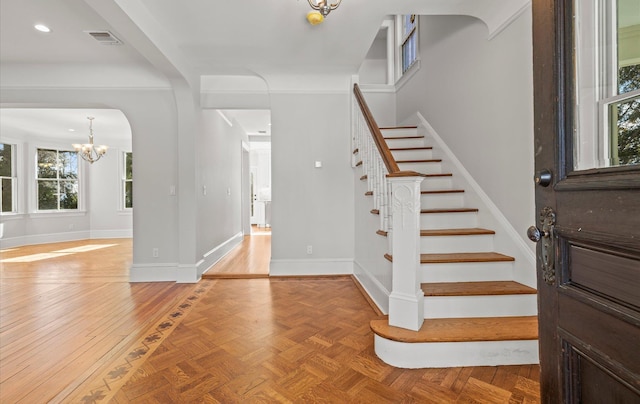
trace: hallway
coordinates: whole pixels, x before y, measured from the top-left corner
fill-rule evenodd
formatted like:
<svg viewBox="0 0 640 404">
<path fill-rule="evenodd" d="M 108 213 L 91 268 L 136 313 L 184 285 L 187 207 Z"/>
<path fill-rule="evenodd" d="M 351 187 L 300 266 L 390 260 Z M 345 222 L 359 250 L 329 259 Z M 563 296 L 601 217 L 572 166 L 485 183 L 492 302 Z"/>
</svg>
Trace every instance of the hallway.
<svg viewBox="0 0 640 404">
<path fill-rule="evenodd" d="M 271 227 L 264 228 L 252 225 L 251 235 L 245 236 L 243 242 L 232 250 L 206 272 L 203 275 L 203 279 L 240 278 L 253 278 L 268 277 L 269 271 L 269 263 L 271 255 Z"/>
</svg>

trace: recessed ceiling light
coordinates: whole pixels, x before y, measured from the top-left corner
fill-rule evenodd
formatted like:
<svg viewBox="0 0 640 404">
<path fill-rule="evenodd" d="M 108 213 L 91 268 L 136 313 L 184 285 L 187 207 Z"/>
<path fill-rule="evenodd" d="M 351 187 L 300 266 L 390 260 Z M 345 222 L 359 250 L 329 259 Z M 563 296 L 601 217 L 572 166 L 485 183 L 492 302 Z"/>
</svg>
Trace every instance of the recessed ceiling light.
<svg viewBox="0 0 640 404">
<path fill-rule="evenodd" d="M 75 129 L 71 128 L 67 130 L 70 132 L 75 132 Z"/>
<path fill-rule="evenodd" d="M 33 27 L 37 30 L 44 33 L 48 33 L 51 32 L 50 28 L 42 24 L 37 24 Z"/>
</svg>

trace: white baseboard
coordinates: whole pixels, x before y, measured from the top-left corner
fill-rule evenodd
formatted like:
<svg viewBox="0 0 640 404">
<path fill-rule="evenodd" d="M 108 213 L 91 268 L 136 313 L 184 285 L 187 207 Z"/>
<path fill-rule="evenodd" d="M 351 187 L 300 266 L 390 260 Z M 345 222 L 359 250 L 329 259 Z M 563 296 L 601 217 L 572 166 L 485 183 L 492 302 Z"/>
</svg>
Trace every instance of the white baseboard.
<svg viewBox="0 0 640 404">
<path fill-rule="evenodd" d="M 356 261 L 354 264 L 354 276 L 358 282 L 383 314 L 388 314 L 389 310 L 389 300 L 390 292 L 378 280 L 374 278 Z"/>
<path fill-rule="evenodd" d="M 7 238 L 3 238 L 0 242 L 2 249 L 19 247 L 26 245 L 32 245 L 52 243 L 81 240 L 90 238 L 90 231 L 76 231 L 74 232 L 55 233 L 13 237 Z"/>
<path fill-rule="evenodd" d="M 118 229 L 114 230 L 90 230 L 90 239 L 99 239 L 122 238 L 133 238 L 133 229 Z"/>
<path fill-rule="evenodd" d="M 130 238 L 134 237 L 133 236 L 131 228 L 118 230 L 80 231 L 33 235 L 5 238 L 1 239 L 0 243 L 3 249 L 8 248 L 14 248 L 29 245 L 33 245 L 53 243 L 72 241 L 90 239 Z"/>
<path fill-rule="evenodd" d="M 204 254 L 202 259 L 196 264 L 197 277 L 198 279 L 221 259 L 244 240 L 244 236 L 242 232 L 239 232 L 224 242 L 215 247 Z"/>
<path fill-rule="evenodd" d="M 334 275 L 349 275 L 353 274 L 353 259 L 272 259 L 270 262 L 269 276 L 311 276 Z"/>
<path fill-rule="evenodd" d="M 177 263 L 165 263 L 161 264 L 134 264 L 130 269 L 129 282 L 175 282 L 177 278 L 177 273 L 179 269 Z"/>
</svg>

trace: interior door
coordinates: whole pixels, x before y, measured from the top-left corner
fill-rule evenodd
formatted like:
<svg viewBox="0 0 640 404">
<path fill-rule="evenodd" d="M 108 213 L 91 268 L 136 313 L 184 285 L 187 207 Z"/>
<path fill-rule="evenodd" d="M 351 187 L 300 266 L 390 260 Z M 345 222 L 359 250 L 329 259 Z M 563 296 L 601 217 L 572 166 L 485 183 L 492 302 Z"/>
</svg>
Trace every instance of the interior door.
<svg viewBox="0 0 640 404">
<path fill-rule="evenodd" d="M 537 240 L 541 379 L 542 400 L 548 403 L 640 403 L 640 164 L 640 88 L 622 88 L 625 74 L 639 61 L 622 54 L 625 39 L 620 34 L 623 21 L 635 20 L 619 11 L 640 12 L 638 0 L 533 0 L 535 170 L 537 223 L 529 232 L 530 239 Z M 640 54 L 639 40 L 631 46 Z M 632 71 L 630 81 L 640 80 Z M 623 111 L 631 116 L 620 120 Z M 626 144 L 632 142 L 630 154 Z"/>
</svg>

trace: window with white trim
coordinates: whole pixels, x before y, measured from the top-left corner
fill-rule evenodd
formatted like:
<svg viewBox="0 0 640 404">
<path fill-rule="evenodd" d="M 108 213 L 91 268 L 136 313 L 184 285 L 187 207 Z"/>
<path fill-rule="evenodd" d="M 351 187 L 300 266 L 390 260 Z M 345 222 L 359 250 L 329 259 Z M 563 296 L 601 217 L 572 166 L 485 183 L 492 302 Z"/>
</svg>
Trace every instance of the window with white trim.
<svg viewBox="0 0 640 404">
<path fill-rule="evenodd" d="M 409 15 L 404 15 L 400 16 L 401 26 L 400 44 L 401 66 L 401 71 L 403 74 L 416 62 L 418 55 L 418 17 L 414 14 Z"/>
<path fill-rule="evenodd" d="M 574 123 L 575 129 L 574 150 L 574 167 L 579 170 L 600 167 L 640 164 L 640 49 L 637 45 L 640 41 L 640 10 L 637 6 L 637 0 L 593 0 L 595 1 L 574 2 L 574 55 L 572 59 L 575 78 Z"/>
<path fill-rule="evenodd" d="M 37 211 L 53 211 L 78 210 L 79 181 L 78 178 L 78 156 L 75 151 L 71 151 L 51 149 L 44 149 L 38 148 L 36 152 L 36 179 Z"/>
<path fill-rule="evenodd" d="M 17 210 L 17 196 L 16 187 L 17 183 L 16 172 L 16 145 L 4 143 L 0 143 L 0 170 L 1 192 L 0 198 L 1 212 L 4 213 L 15 213 Z"/>
<path fill-rule="evenodd" d="M 132 152 L 123 152 L 122 183 L 123 206 L 125 209 L 129 209 L 133 208 L 133 183 L 132 160 Z"/>
</svg>

